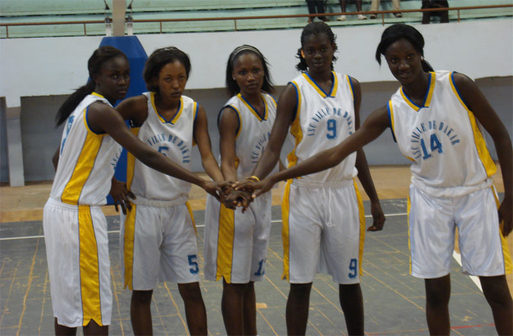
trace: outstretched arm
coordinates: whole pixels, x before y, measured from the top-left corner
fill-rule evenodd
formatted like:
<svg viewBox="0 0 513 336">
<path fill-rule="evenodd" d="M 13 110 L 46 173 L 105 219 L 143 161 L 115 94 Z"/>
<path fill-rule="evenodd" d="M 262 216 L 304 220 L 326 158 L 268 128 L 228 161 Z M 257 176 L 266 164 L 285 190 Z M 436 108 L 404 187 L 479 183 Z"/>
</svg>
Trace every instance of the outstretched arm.
<svg viewBox="0 0 513 336">
<path fill-rule="evenodd" d="M 462 74 L 454 73 L 454 83 L 462 97 L 463 101 L 491 136 L 494 142 L 501 168 L 505 193 L 504 194 L 504 199 L 499 208 L 499 219 L 503 221 L 502 232 L 505 237 L 513 230 L 513 166 L 512 161 L 513 153 L 511 140 L 508 131 L 474 81 Z"/>
<path fill-rule="evenodd" d="M 267 178 L 259 183 L 255 184 L 255 189 L 258 189 L 254 195 L 255 197 L 267 191 L 276 183 L 280 181 L 310 174 L 330 168 L 338 164 L 350 154 L 359 149 L 379 136 L 387 127 L 389 123 L 387 109 L 385 106 L 372 113 L 364 123 L 361 128 L 338 145 L 329 149 L 323 151 L 313 156 L 297 165 L 279 172 Z"/>
</svg>

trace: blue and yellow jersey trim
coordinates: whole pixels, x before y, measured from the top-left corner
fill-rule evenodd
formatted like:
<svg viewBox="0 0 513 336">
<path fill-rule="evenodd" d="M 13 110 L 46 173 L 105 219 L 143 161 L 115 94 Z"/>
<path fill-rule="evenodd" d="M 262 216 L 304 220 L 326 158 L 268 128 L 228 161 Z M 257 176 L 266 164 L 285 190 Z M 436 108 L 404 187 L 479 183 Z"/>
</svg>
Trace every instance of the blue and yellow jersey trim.
<svg viewBox="0 0 513 336">
<path fill-rule="evenodd" d="M 424 98 L 424 103 L 420 106 L 414 103 L 406 94 L 403 89 L 403 87 L 400 88 L 400 91 L 401 95 L 406 103 L 413 109 L 418 112 L 421 108 L 425 107 L 429 107 L 432 99 L 433 93 L 435 87 L 436 77 L 436 73 L 434 72 L 429 72 L 429 79 L 428 77 L 429 84 L 428 89 Z"/>
<path fill-rule="evenodd" d="M 104 136 L 105 135 L 97 135 L 92 132 L 87 134 L 85 140 L 74 168 L 73 172 L 62 193 L 61 198 L 62 203 L 77 205 L 83 188 L 90 175 L 99 152 Z"/>
<path fill-rule="evenodd" d="M 394 142 L 398 143 L 395 135 L 395 124 L 394 113 L 392 101 L 393 100 L 389 100 L 387 106 L 389 121 L 389 127 L 390 127 Z M 408 156 L 402 155 L 404 156 L 411 161 L 415 161 L 414 159 Z"/>
<path fill-rule="evenodd" d="M 129 152 L 127 152 L 127 173 L 126 177 L 127 189 L 130 190 L 133 182 L 135 163 L 136 159 L 134 155 L 133 155 Z M 140 126 L 135 128 L 130 128 L 131 133 L 135 135 L 137 137 L 140 130 Z"/>
<path fill-rule="evenodd" d="M 351 94 L 353 98 L 353 102 L 355 98 L 355 96 L 353 84 L 352 78 L 348 75 L 345 76 L 348 83 L 348 87 L 350 88 Z M 334 76 L 336 79 L 335 73 Z"/>
<path fill-rule="evenodd" d="M 297 103 L 296 107 L 295 116 L 290 128 L 290 132 L 294 137 L 296 141 L 295 142 L 294 149 L 288 154 L 287 159 L 289 163 L 289 168 L 297 164 L 298 159 L 296 153 L 297 146 L 301 143 L 303 137 L 303 133 L 301 128 L 300 119 L 300 113 L 302 101 L 301 100 L 301 94 L 298 86 L 296 82 L 289 83 L 295 88 L 296 92 L 296 99 Z"/>
<path fill-rule="evenodd" d="M 219 129 L 219 124 L 222 113 L 225 108 L 229 108 L 233 110 L 235 112 L 238 119 L 238 127 L 237 127 L 235 139 L 237 139 L 242 129 L 242 120 L 240 116 L 240 113 L 237 108 L 231 105 L 225 105 L 218 114 L 217 123 Z"/>
<path fill-rule="evenodd" d="M 199 104 L 195 101 L 193 101 L 193 131 L 192 146 L 194 146 L 197 144 L 196 140 L 194 136 L 195 126 L 196 119 L 198 114 L 199 106 Z"/>
<path fill-rule="evenodd" d="M 326 93 L 316 82 L 308 73 L 303 73 L 302 75 L 311 86 L 324 98 L 331 97 L 335 97 L 337 92 L 338 84 L 338 78 L 335 73 L 335 72 L 332 71 L 332 85 L 330 89 L 329 93 Z"/>
<path fill-rule="evenodd" d="M 150 94 L 152 106 L 157 115 L 159 119 L 162 123 L 168 123 L 175 124 L 176 122 L 180 117 L 183 111 L 183 99 L 181 96 L 178 108 L 173 117 L 168 120 L 165 119 L 158 111 L 156 107 L 155 100 L 155 92 L 151 92 Z"/>
<path fill-rule="evenodd" d="M 89 109 L 90 105 L 88 105 L 85 109 L 84 114 L 83 112 L 84 123 L 87 130 L 97 135 L 100 135 L 105 133 L 103 132 L 96 132 L 90 127 L 87 116 Z M 105 99 L 106 98 L 102 95 L 96 92 L 92 92 L 91 95 L 101 98 Z"/>
<path fill-rule="evenodd" d="M 259 121 L 267 120 L 268 118 L 268 108 L 267 103 L 262 94 L 261 97 L 264 103 L 264 117 L 262 118 L 257 111 L 246 98 L 239 93 L 237 96 L 252 113 Z"/>
<path fill-rule="evenodd" d="M 455 95 L 460 103 L 464 108 L 467 112 L 470 124 L 472 130 L 477 152 L 484 169 L 488 177 L 490 177 L 496 173 L 497 169 L 495 164 L 490 154 L 486 145 L 486 142 L 479 128 L 478 124 L 472 111 L 468 107 L 464 101 L 455 84 L 454 83 L 454 72 L 452 72 L 450 76 L 450 81 L 451 87 Z"/>
</svg>

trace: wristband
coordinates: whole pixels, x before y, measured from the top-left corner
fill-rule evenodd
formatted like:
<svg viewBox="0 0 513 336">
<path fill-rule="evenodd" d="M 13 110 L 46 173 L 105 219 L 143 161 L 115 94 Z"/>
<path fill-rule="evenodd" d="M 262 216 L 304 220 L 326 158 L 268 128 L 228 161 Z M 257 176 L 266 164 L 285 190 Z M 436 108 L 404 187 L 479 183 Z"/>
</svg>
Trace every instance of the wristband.
<svg viewBox="0 0 513 336">
<path fill-rule="evenodd" d="M 260 182 L 260 180 L 257 176 L 253 175 L 254 176 L 251 176 L 247 179 L 252 180 L 258 182 Z"/>
</svg>

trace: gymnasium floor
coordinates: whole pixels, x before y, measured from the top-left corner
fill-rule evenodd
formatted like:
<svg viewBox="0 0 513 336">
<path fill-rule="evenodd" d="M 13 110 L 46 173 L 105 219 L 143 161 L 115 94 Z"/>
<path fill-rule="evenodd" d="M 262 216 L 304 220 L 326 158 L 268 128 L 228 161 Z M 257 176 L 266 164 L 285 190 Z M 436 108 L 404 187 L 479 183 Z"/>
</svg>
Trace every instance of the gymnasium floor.
<svg viewBox="0 0 513 336">
<path fill-rule="evenodd" d="M 406 195 L 409 178 L 408 168 L 403 167 L 377 167 L 371 169 L 387 220 L 383 231 L 366 234 L 362 284 L 365 307 L 366 335 L 412 335 L 427 334 L 424 307 L 424 282 L 409 275 L 409 258 L 406 217 Z M 50 184 L 44 183 L 18 188 L 0 187 L 0 335 L 53 335 L 53 325 L 44 242 L 41 221 L 42 208 L 48 196 Z M 256 284 L 258 329 L 260 335 L 286 335 L 285 306 L 289 283 L 280 279 L 282 268 L 281 222 L 279 205 L 282 185 L 273 192 L 273 226 L 266 267 L 265 281 Z M 452 329 L 453 335 L 495 335 L 491 312 L 475 280 L 461 273 L 455 251 L 451 274 L 452 282 L 452 294 L 450 306 Z M 307 335 L 345 335 L 345 324 L 338 300 L 338 289 L 329 276 L 317 275 L 312 291 Z M 112 322 L 110 329 L 111 335 L 132 335 L 129 316 L 129 291 L 122 289 L 119 259 L 119 220 L 110 206 L 104 210 L 108 217 L 114 299 Z M 154 331 L 155 335 L 187 335 L 181 298 L 174 283 L 161 284 L 155 291 L 152 306 Z M 225 335 L 220 308 L 222 286 L 220 282 L 201 281 L 201 286 L 207 310 L 209 335 Z M 191 193 L 192 205 L 198 230 L 198 239 L 201 253 L 203 238 L 204 194 L 193 187 Z M 502 192 L 500 173 L 495 182 Z M 513 251 L 513 239 L 510 235 L 508 240 L 509 248 Z M 510 275 L 508 281 L 512 290 L 512 279 Z M 367 227 L 372 220 L 367 215 Z"/>
</svg>

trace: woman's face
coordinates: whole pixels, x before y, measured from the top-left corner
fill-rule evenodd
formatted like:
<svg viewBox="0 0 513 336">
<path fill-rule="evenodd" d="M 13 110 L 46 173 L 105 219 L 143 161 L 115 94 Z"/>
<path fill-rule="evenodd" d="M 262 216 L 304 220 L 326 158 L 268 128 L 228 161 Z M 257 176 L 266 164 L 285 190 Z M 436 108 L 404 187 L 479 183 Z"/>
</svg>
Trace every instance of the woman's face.
<svg viewBox="0 0 513 336">
<path fill-rule="evenodd" d="M 318 34 L 313 34 L 306 36 L 305 40 L 302 47 L 302 56 L 305 60 L 310 72 L 314 72 L 331 71 L 332 64 L 335 50 L 335 46 L 330 40 L 327 34 L 323 33 Z"/>
<path fill-rule="evenodd" d="M 403 86 L 410 84 L 422 76 L 424 72 L 422 68 L 421 59 L 421 55 L 408 40 L 403 38 L 396 41 L 388 47 L 385 53 L 385 58 L 388 64 L 390 70 L 393 75 Z"/>
<path fill-rule="evenodd" d="M 169 100 L 174 101 L 179 101 L 184 90 L 187 82 L 187 73 L 185 68 L 183 64 L 178 60 L 174 60 L 173 62 L 168 63 L 162 67 L 158 75 L 157 84 L 159 90 L 159 94 Z"/>
<path fill-rule="evenodd" d="M 261 91 L 265 75 L 263 64 L 259 57 L 252 52 L 247 52 L 237 57 L 234 63 L 232 74 L 233 79 L 235 80 L 240 89 L 242 95 L 246 96 L 258 93 Z"/>
<path fill-rule="evenodd" d="M 100 73 L 94 76 L 95 86 L 96 84 L 95 91 L 103 96 L 111 102 L 122 99 L 125 97 L 129 87 L 130 81 L 130 70 L 128 60 L 122 56 L 117 56 L 103 63 L 101 67 Z"/>
</svg>

